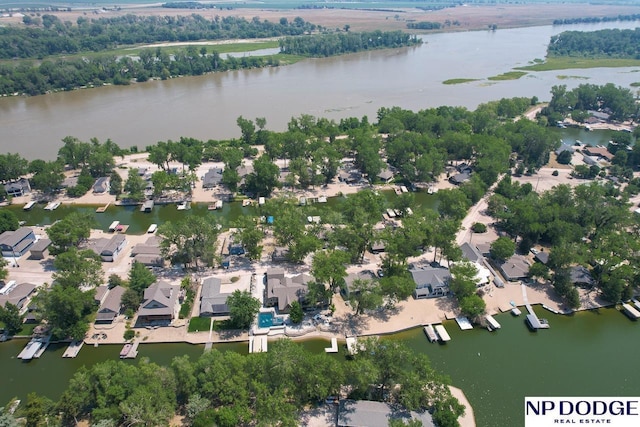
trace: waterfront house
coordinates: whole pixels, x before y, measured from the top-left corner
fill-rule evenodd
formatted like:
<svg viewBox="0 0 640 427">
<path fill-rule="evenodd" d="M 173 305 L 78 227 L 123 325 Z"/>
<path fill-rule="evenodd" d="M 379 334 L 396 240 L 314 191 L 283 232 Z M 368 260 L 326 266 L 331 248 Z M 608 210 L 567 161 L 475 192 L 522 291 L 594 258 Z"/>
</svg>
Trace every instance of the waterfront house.
<svg viewBox="0 0 640 427">
<path fill-rule="evenodd" d="M 222 281 L 218 278 L 210 277 L 203 280 L 202 285 L 200 301 L 200 316 L 225 316 L 229 314 L 229 308 L 226 302 L 229 295 L 229 293 L 222 293 L 221 291 Z"/>
<path fill-rule="evenodd" d="M 97 313 L 95 323 L 108 324 L 112 323 L 120 313 L 122 308 L 122 297 L 126 290 L 126 288 L 120 286 L 116 286 L 107 291 L 102 301 L 99 309 Z"/>
<path fill-rule="evenodd" d="M 13 197 L 20 197 L 30 193 L 31 189 L 28 179 L 24 178 L 19 179 L 8 183 L 4 185 L 5 190 L 8 196 Z"/>
<path fill-rule="evenodd" d="M 20 257 L 30 248 L 35 241 L 36 237 L 32 229 L 28 227 L 22 227 L 14 231 L 6 231 L 0 235 L 0 249 L 2 252 L 2 256 L 7 257 Z"/>
<path fill-rule="evenodd" d="M 138 321 L 144 324 L 158 321 L 170 323 L 176 316 L 178 305 L 178 300 L 180 288 L 179 285 L 172 285 L 163 281 L 152 283 L 144 292 L 143 301 L 138 311 Z"/>
<path fill-rule="evenodd" d="M 8 303 L 12 304 L 22 311 L 23 308 L 27 306 L 31 296 L 35 293 L 36 288 L 36 284 L 26 283 L 16 284 L 16 281 L 10 281 L 6 283 L 0 282 L 1 286 L 0 287 L 0 307 L 4 307 Z"/>
<path fill-rule="evenodd" d="M 377 174 L 377 178 L 384 183 L 390 183 L 393 179 L 394 175 L 392 171 L 388 168 L 384 170 Z"/>
<path fill-rule="evenodd" d="M 99 177 L 95 182 L 92 188 L 93 193 L 98 194 L 105 194 L 109 192 L 110 190 L 110 177 Z"/>
<path fill-rule="evenodd" d="M 570 279 L 573 284 L 577 286 L 588 287 L 595 285 L 596 281 L 592 276 L 588 269 L 583 266 L 579 265 L 571 267 L 570 272 Z"/>
<path fill-rule="evenodd" d="M 450 182 L 455 185 L 460 185 L 468 181 L 471 177 L 471 176 L 470 172 L 466 172 L 459 173 L 452 176 L 449 179 Z"/>
<path fill-rule="evenodd" d="M 473 263 L 480 263 L 484 260 L 484 256 L 482 254 L 475 245 L 465 242 L 460 247 L 462 253 L 462 257 L 467 260 Z"/>
<path fill-rule="evenodd" d="M 291 277 L 285 276 L 285 271 L 281 268 L 269 268 L 265 274 L 266 287 L 265 288 L 265 307 L 276 307 L 280 313 L 289 313 L 291 302 L 296 301 L 303 303 L 308 289 L 308 283 L 313 280 L 313 277 L 307 274 L 301 274 Z"/>
<path fill-rule="evenodd" d="M 94 301 L 94 303 L 98 306 L 100 306 L 103 302 L 109 290 L 108 286 L 106 285 L 102 285 L 95 288 Z"/>
<path fill-rule="evenodd" d="M 582 151 L 584 155 L 592 157 L 602 161 L 610 162 L 613 158 L 613 154 L 611 154 L 607 148 L 603 146 L 585 146 Z"/>
<path fill-rule="evenodd" d="M 499 265 L 499 268 L 504 277 L 508 281 L 515 281 L 527 278 L 530 265 L 526 258 L 521 255 L 516 254 L 511 257 Z"/>
<path fill-rule="evenodd" d="M 357 401 L 351 400 L 343 400 L 339 401 L 337 427 L 387 427 L 392 420 L 401 421 L 404 425 L 409 421 L 414 420 L 419 421 L 423 427 L 435 427 L 431 414 L 427 411 L 409 411 L 403 408 L 395 406 L 385 402 L 369 401 L 361 400 Z"/>
<path fill-rule="evenodd" d="M 430 266 L 428 267 L 409 270 L 416 285 L 414 292 L 414 299 L 431 298 L 435 298 L 445 296 L 450 294 L 450 291 L 448 283 L 451 277 L 449 269 L 444 267 L 436 267 Z"/>
<path fill-rule="evenodd" d="M 148 267 L 161 267 L 164 265 L 164 261 L 159 244 L 159 240 L 156 236 L 152 236 L 147 239 L 145 243 L 135 245 L 132 249 L 130 256 L 134 258 L 134 262 L 139 262 Z"/>
<path fill-rule="evenodd" d="M 356 280 L 367 281 L 378 280 L 374 272 L 370 270 L 364 270 L 362 271 L 348 274 L 344 279 L 344 284 L 341 288 L 341 292 L 345 298 L 348 298 L 354 291 L 353 285 Z"/>
<path fill-rule="evenodd" d="M 115 234 L 109 239 L 97 239 L 96 243 L 93 249 L 101 257 L 102 261 L 107 262 L 113 262 L 118 255 L 123 250 L 126 245 L 126 239 L 125 235 L 121 234 Z"/>
<path fill-rule="evenodd" d="M 215 167 L 209 169 L 205 174 L 202 179 L 202 188 L 212 188 L 220 184 L 222 180 L 223 170 L 224 169 Z"/>
<path fill-rule="evenodd" d="M 51 240 L 47 238 L 41 238 L 32 245 L 30 249 L 30 259 L 38 260 L 42 260 L 49 255 L 48 249 L 51 244 Z"/>
<path fill-rule="evenodd" d="M 541 263 L 545 265 L 547 265 L 547 264 L 549 260 L 549 252 L 543 251 L 538 251 L 534 256 L 534 260 Z"/>
</svg>

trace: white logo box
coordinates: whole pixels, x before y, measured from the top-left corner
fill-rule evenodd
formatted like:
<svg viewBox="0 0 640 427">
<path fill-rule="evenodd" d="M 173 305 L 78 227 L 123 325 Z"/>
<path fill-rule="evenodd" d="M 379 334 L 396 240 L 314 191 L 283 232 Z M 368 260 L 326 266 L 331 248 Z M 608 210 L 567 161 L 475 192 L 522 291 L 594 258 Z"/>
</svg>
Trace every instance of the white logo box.
<svg viewBox="0 0 640 427">
<path fill-rule="evenodd" d="M 566 425 L 582 425 L 616 427 L 640 427 L 640 397 L 526 397 L 524 403 L 524 409 L 525 427 L 556 427 Z"/>
</svg>

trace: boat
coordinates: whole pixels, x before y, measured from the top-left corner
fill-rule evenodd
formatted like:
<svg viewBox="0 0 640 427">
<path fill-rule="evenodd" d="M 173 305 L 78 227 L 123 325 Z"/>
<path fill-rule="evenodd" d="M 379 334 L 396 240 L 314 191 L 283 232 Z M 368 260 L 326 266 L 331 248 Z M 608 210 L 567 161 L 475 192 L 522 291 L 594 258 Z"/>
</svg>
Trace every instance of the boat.
<svg viewBox="0 0 640 427">
<path fill-rule="evenodd" d="M 441 342 L 447 342 L 451 340 L 450 336 L 446 330 L 443 325 L 436 325 L 434 328 Z"/>
<path fill-rule="evenodd" d="M 59 202 L 51 202 L 47 204 L 44 209 L 50 211 L 52 211 L 56 209 L 60 206 L 61 203 Z"/>
<path fill-rule="evenodd" d="M 177 210 L 181 211 L 184 210 L 189 210 L 190 208 L 190 203 L 185 201 L 183 201 L 177 205 Z"/>
<path fill-rule="evenodd" d="M 147 230 L 147 233 L 151 233 L 150 234 L 154 233 L 157 229 L 157 224 L 153 223 L 155 224 L 151 224 Z"/>
<path fill-rule="evenodd" d="M 512 315 L 517 316 L 519 316 L 521 313 L 521 311 L 516 307 L 512 308 L 511 311 Z"/>
<path fill-rule="evenodd" d="M 428 325 L 424 327 L 425 336 L 426 335 L 428 339 L 431 343 L 437 342 L 438 338 L 434 329 L 432 325 Z"/>
<path fill-rule="evenodd" d="M 263 197 L 259 197 L 258 202 L 259 205 L 264 205 L 265 203 L 265 198 Z"/>
<path fill-rule="evenodd" d="M 118 230 L 118 226 L 120 225 L 120 221 L 116 221 L 118 220 L 114 221 L 113 221 L 109 227 L 109 232 L 114 232 Z"/>
<path fill-rule="evenodd" d="M 223 201 L 221 200 L 217 200 L 215 203 L 216 209 L 221 209 L 223 206 Z"/>
<path fill-rule="evenodd" d="M 502 328 L 501 327 L 501 325 L 490 315 L 486 315 L 485 318 L 487 322 L 490 329 L 490 330 L 494 330 Z"/>
<path fill-rule="evenodd" d="M 23 210 L 28 211 L 32 209 L 35 205 L 36 203 L 35 201 L 31 201 L 24 205 Z"/>
<path fill-rule="evenodd" d="M 628 317 L 635 320 L 640 318 L 640 311 L 639 311 L 632 306 L 626 303 L 623 303 L 622 306 L 623 310 Z"/>
<path fill-rule="evenodd" d="M 252 201 L 249 199 L 243 199 L 242 203 L 242 207 L 252 206 L 250 205 L 252 205 Z"/>
<path fill-rule="evenodd" d="M 407 193 L 408 191 L 407 187 L 403 185 L 402 186 L 401 184 L 400 189 L 402 193 Z"/>
<path fill-rule="evenodd" d="M 126 358 L 131 350 L 132 346 L 133 345 L 128 343 L 126 344 L 125 344 L 119 355 L 120 358 Z"/>
</svg>

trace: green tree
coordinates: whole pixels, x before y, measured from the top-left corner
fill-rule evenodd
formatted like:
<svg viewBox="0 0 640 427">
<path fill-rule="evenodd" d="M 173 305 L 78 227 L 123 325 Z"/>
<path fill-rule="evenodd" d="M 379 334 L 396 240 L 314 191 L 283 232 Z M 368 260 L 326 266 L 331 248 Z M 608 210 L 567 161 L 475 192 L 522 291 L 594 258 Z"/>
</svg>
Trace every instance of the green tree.
<svg viewBox="0 0 640 427">
<path fill-rule="evenodd" d="M 163 238 L 160 245 L 164 257 L 168 259 L 174 264 L 183 263 L 187 266 L 193 265 L 197 268 L 200 261 L 209 266 L 214 265 L 217 242 L 217 238 L 220 232 L 220 228 L 216 220 L 212 217 L 200 217 L 191 215 L 175 222 L 167 222 L 161 225 L 158 230 L 158 234 Z"/>
<path fill-rule="evenodd" d="M 27 173 L 29 162 L 18 154 L 6 153 L 8 154 L 0 154 L 0 181 L 11 181 L 19 178 Z"/>
<path fill-rule="evenodd" d="M 156 276 L 143 264 L 138 262 L 134 262 L 129 272 L 129 289 L 135 292 L 140 299 L 146 289 L 157 280 Z M 129 308 L 135 309 L 139 303 L 135 304 L 131 304 Z"/>
<path fill-rule="evenodd" d="M 52 243 L 50 251 L 53 254 L 58 254 L 64 252 L 73 247 L 78 247 L 80 243 L 84 242 L 89 238 L 91 227 L 94 223 L 92 215 L 73 212 L 55 223 L 46 229 L 47 234 Z"/>
<path fill-rule="evenodd" d="M 304 313 L 302 307 L 302 305 L 297 301 L 293 301 L 290 305 L 290 319 L 294 324 L 298 324 L 301 323 L 304 317 Z"/>
<path fill-rule="evenodd" d="M 227 306 L 229 307 L 230 319 L 233 325 L 239 329 L 248 329 L 251 325 L 261 306 L 260 301 L 253 297 L 251 295 L 248 291 L 243 291 L 235 290 L 227 299 Z"/>
<path fill-rule="evenodd" d="M 482 298 L 476 294 L 472 294 L 461 299 L 460 302 L 460 308 L 462 313 L 472 318 L 476 318 L 485 313 L 486 305 Z"/>
<path fill-rule="evenodd" d="M 65 287 L 61 285 L 54 285 L 49 292 L 42 292 L 37 297 L 37 302 L 41 309 L 43 317 L 51 328 L 52 336 L 56 339 L 65 339 L 70 338 L 80 340 L 84 339 L 86 333 L 89 327 L 89 317 L 95 310 L 94 295 L 96 290 L 86 291 L 84 292 L 76 287 Z"/>
<path fill-rule="evenodd" d="M 248 258 L 252 260 L 259 260 L 262 254 L 263 247 L 261 243 L 265 236 L 264 232 L 255 220 L 256 219 L 245 216 L 241 216 L 236 222 L 235 226 L 237 230 L 234 234 L 234 240 L 241 244 L 245 250 Z"/>
<path fill-rule="evenodd" d="M 502 236 L 504 237 L 500 237 L 491 244 L 490 249 L 491 256 L 495 259 L 503 261 L 509 258 L 514 255 L 515 251 L 515 244 L 512 240 L 507 237 Z"/>
<path fill-rule="evenodd" d="M 130 168 L 128 173 L 128 177 L 124 185 L 124 192 L 127 193 L 127 198 L 134 201 L 141 201 L 145 199 L 144 192 L 146 185 L 145 181 L 138 175 L 138 169 Z"/>
<path fill-rule="evenodd" d="M 58 254 L 54 261 L 54 266 L 56 270 L 52 276 L 55 283 L 66 288 L 72 287 L 77 288 L 93 288 L 103 283 L 104 279 L 101 262 L 96 254 L 91 250 L 78 250 L 71 247 L 68 251 Z"/>
<path fill-rule="evenodd" d="M 348 254 L 342 251 L 334 250 L 328 251 L 319 251 L 314 254 L 312 263 L 311 272 L 317 282 L 323 285 L 328 285 L 331 290 L 335 292 L 344 282 L 344 278 L 347 276 L 346 265 L 349 260 Z"/>
<path fill-rule="evenodd" d="M 14 212 L 6 209 L 0 209 L 0 235 L 6 231 L 13 231 L 19 229 L 19 222 L 17 217 Z"/>
<path fill-rule="evenodd" d="M 355 314 L 356 316 L 363 313 L 366 310 L 371 310 L 379 308 L 383 302 L 382 292 L 377 281 L 359 279 L 355 279 L 349 291 L 349 300 L 356 309 Z"/>
<path fill-rule="evenodd" d="M 279 168 L 269 158 L 266 154 L 264 154 L 257 158 L 253 163 L 254 172 L 247 176 L 246 190 L 257 195 L 268 197 L 274 189 L 278 187 Z"/>
<path fill-rule="evenodd" d="M 15 305 L 11 303 L 7 302 L 4 307 L 0 306 L 0 319 L 5 325 L 5 330 L 8 335 L 13 336 L 22 329 L 23 321 L 23 317 L 20 313 L 19 308 Z"/>
<path fill-rule="evenodd" d="M 472 263 L 468 262 L 461 262 L 451 266 L 451 278 L 449 282 L 449 287 L 458 299 L 459 303 L 463 299 L 474 294 L 477 288 L 477 281 L 476 277 L 478 273 L 476 266 Z"/>
</svg>

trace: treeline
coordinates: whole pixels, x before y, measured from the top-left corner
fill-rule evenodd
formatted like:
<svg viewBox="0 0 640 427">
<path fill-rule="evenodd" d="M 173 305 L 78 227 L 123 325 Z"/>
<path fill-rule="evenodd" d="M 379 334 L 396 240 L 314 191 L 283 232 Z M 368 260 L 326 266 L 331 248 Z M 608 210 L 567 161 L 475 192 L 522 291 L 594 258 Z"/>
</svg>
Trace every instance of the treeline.
<svg viewBox="0 0 640 427">
<path fill-rule="evenodd" d="M 285 37 L 279 41 L 281 52 L 287 54 L 315 57 L 323 57 L 374 49 L 402 47 L 405 46 L 418 45 L 423 42 L 416 37 L 397 31 L 389 32 L 375 31 L 373 32 L 351 33 L 350 32 L 327 34 L 316 36 Z"/>
<path fill-rule="evenodd" d="M 613 17 L 591 17 L 571 18 L 557 19 L 553 21 L 553 25 L 564 25 L 571 24 L 592 23 L 609 22 L 624 21 L 633 21 L 640 20 L 640 14 L 633 14 L 629 15 L 620 15 Z"/>
<path fill-rule="evenodd" d="M 206 47 L 189 46 L 177 52 L 171 57 L 161 49 L 147 49 L 140 52 L 139 61 L 127 56 L 119 58 L 109 55 L 93 57 L 52 60 L 45 60 L 36 66 L 26 62 L 17 65 L 9 64 L 0 64 L 0 94 L 5 95 L 20 94 L 37 95 L 60 90 L 70 90 L 82 87 L 100 86 L 104 84 L 127 85 L 133 81 L 143 82 L 152 78 L 165 79 L 176 76 L 199 75 L 211 72 L 264 67 L 279 65 L 279 59 L 273 56 L 261 57 L 245 57 L 237 58 L 230 56 L 223 60 L 217 52 L 208 53 Z"/>
<path fill-rule="evenodd" d="M 409 29 L 430 30 L 436 30 L 441 28 L 442 24 L 438 22 L 422 21 L 420 22 L 411 22 L 407 23 L 407 28 Z"/>
<path fill-rule="evenodd" d="M 547 117 L 551 124 L 561 121 L 568 115 L 578 122 L 583 122 L 589 115 L 588 111 L 600 111 L 608 113 L 611 119 L 621 121 L 638 118 L 638 108 L 633 93 L 628 88 L 616 87 L 612 82 L 602 86 L 591 84 L 582 84 L 568 92 L 566 85 L 553 86 L 551 90 L 552 98 L 547 107 L 542 110 L 541 114 Z"/>
<path fill-rule="evenodd" d="M 186 1 L 184 2 L 170 2 L 162 4 L 162 8 L 186 9 L 207 9 L 216 8 L 217 5 L 210 3 L 204 3 L 193 1 Z"/>
<path fill-rule="evenodd" d="M 640 27 L 634 30 L 607 29 L 591 32 L 567 31 L 555 36 L 552 36 L 547 51 L 549 56 L 567 56 L 621 58 L 640 59 Z"/>
<path fill-rule="evenodd" d="M 78 369 L 58 403 L 31 392 L 17 415 L 26 418 L 27 426 L 46 425 L 77 425 L 79 420 L 88 420 L 95 426 L 138 425 L 154 426 L 167 425 L 176 413 L 184 415 L 185 425 L 197 427 L 211 426 L 230 427 L 257 425 L 298 426 L 302 408 L 318 405 L 329 396 L 336 396 L 343 390 L 348 390 L 349 398 L 384 401 L 412 410 L 432 412 L 434 421 L 441 427 L 459 426 L 457 419 L 465 409 L 450 393 L 447 378 L 434 371 L 426 355 L 414 353 L 398 341 L 365 339 L 355 359 L 341 362 L 325 353 L 314 354 L 289 340 L 282 339 L 270 343 L 269 352 L 244 356 L 232 351 L 209 351 L 193 362 L 187 356 L 175 357 L 170 366 L 161 366 L 144 359 L 135 365 L 109 361 Z"/>
<path fill-rule="evenodd" d="M 44 58 L 51 55 L 70 54 L 86 51 L 102 51 L 126 45 L 161 42 L 180 42 L 204 40 L 260 38 L 298 35 L 315 30 L 316 26 L 306 22 L 301 17 L 289 22 L 285 17 L 277 22 L 262 21 L 257 17 L 248 22 L 245 18 L 231 17 L 216 17 L 210 20 L 196 14 L 188 16 L 144 16 L 128 15 L 119 17 L 92 19 L 78 17 L 76 26 L 69 22 L 63 22 L 55 15 L 46 14 L 39 18 L 29 18 L 31 25 L 26 28 L 11 26 L 0 27 L 0 59 L 26 58 Z"/>
</svg>

